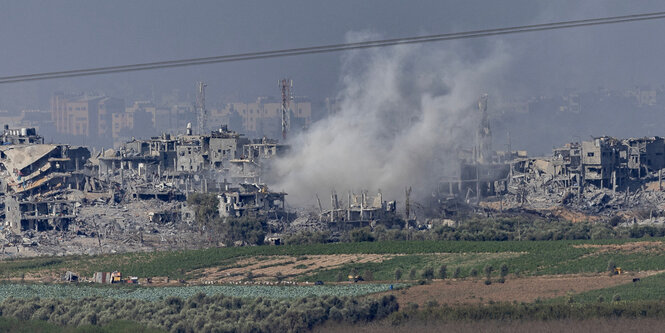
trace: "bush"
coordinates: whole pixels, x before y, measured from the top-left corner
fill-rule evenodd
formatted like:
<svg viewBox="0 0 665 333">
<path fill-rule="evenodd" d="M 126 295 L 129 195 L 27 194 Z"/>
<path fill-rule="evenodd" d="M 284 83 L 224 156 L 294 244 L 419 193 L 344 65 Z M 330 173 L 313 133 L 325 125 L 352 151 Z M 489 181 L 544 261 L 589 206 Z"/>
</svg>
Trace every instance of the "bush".
<svg viewBox="0 0 665 333">
<path fill-rule="evenodd" d="M 472 268 L 470 271 L 470 276 L 475 277 L 479 276 L 478 275 L 478 270 L 476 268 Z"/>
<path fill-rule="evenodd" d="M 412 268 L 409 273 L 409 279 L 412 280 L 416 279 L 417 273 L 417 272 L 416 268 Z"/>
<path fill-rule="evenodd" d="M 509 271 L 508 267 L 505 263 L 500 266 L 500 274 L 501 278 L 505 278 L 507 275 Z"/>
<path fill-rule="evenodd" d="M 402 270 L 398 268 L 395 271 L 394 276 L 395 274 L 395 280 L 400 280 L 402 276 Z"/>
<path fill-rule="evenodd" d="M 447 275 L 447 265 L 444 264 L 440 266 L 439 270 L 438 275 L 440 279 L 446 279 Z"/>
<path fill-rule="evenodd" d="M 457 279 L 458 278 L 461 276 L 461 271 L 460 267 L 456 267 L 453 273 L 453 278 Z"/>
<path fill-rule="evenodd" d="M 484 283 L 486 285 L 491 285 L 492 283 L 492 282 L 489 278 L 485 280 Z"/>
<path fill-rule="evenodd" d="M 355 229 L 350 232 L 349 235 L 351 241 L 354 242 L 370 242 L 375 240 L 375 239 L 370 229 L 366 227 L 366 228 Z"/>
<path fill-rule="evenodd" d="M 494 269 L 493 266 L 489 265 L 486 265 L 484 268 L 484 272 L 487 279 L 490 279 L 492 273 Z"/>
<path fill-rule="evenodd" d="M 621 296 L 618 294 L 614 294 L 612 299 L 614 302 L 618 302 L 621 301 Z"/>
<path fill-rule="evenodd" d="M 422 278 L 428 280 L 430 280 L 434 278 L 434 269 L 431 267 L 426 267 L 424 271 L 422 273 Z"/>
</svg>

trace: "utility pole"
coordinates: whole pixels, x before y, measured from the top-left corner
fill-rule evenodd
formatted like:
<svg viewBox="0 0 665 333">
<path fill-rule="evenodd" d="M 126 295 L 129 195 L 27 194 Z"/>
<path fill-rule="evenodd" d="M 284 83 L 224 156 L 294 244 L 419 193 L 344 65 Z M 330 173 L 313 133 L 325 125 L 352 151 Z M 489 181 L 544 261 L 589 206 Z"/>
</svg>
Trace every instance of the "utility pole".
<svg viewBox="0 0 665 333">
<path fill-rule="evenodd" d="M 207 121 L 207 111 L 205 105 L 205 89 L 208 85 L 203 82 L 197 82 L 197 96 L 196 105 L 198 128 L 198 133 L 196 133 L 200 135 L 204 135 L 205 129 L 205 125 Z"/>
<path fill-rule="evenodd" d="M 289 79 L 283 79 L 278 82 L 281 92 L 281 121 L 282 139 L 286 140 L 288 132 L 290 128 L 290 103 L 293 98 L 292 91 L 293 85 L 293 81 Z"/>
</svg>

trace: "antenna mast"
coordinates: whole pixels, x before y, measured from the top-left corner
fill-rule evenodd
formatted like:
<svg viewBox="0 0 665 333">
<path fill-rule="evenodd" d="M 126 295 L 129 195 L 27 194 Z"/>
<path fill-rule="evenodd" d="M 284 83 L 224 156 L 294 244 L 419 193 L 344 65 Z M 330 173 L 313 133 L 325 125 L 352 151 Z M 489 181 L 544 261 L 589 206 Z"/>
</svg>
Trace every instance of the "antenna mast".
<svg viewBox="0 0 665 333">
<path fill-rule="evenodd" d="M 292 93 L 293 84 L 292 80 L 288 79 L 283 79 L 278 82 L 281 92 L 282 103 L 281 106 L 281 122 L 282 136 L 283 140 L 286 140 L 288 132 L 290 128 L 290 103 L 293 98 Z"/>
<path fill-rule="evenodd" d="M 198 133 L 199 135 L 203 135 L 205 131 L 205 125 L 207 121 L 207 111 L 205 105 L 205 89 L 208 85 L 203 82 L 197 82 L 197 98 L 196 105 L 197 111 Z"/>
</svg>

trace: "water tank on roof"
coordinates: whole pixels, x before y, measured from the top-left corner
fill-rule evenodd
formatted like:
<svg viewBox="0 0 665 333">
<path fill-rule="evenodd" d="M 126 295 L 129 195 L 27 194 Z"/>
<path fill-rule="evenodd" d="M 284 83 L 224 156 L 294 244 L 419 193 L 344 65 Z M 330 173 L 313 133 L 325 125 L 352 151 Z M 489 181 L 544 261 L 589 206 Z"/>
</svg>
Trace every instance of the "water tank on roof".
<svg viewBox="0 0 665 333">
<path fill-rule="evenodd" d="M 20 136 L 27 136 L 27 128 L 21 128 L 20 132 Z"/>
</svg>

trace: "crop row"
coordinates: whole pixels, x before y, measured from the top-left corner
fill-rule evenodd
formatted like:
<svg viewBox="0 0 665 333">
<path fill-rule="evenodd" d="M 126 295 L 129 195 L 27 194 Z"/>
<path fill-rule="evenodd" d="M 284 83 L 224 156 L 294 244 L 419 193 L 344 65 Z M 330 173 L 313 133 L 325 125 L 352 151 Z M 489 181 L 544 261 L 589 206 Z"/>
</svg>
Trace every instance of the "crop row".
<svg viewBox="0 0 665 333">
<path fill-rule="evenodd" d="M 240 286 L 223 285 L 219 286 L 194 286 L 172 287 L 103 287 L 87 285 L 43 284 L 0 284 L 0 302 L 10 297 L 19 298 L 67 298 L 77 299 L 91 297 L 105 297 L 119 299 L 133 299 L 151 301 L 155 301 L 171 297 L 188 298 L 199 293 L 210 296 L 219 295 L 238 297 L 260 297 L 278 299 L 299 298 L 313 296 L 357 296 L 389 290 L 390 285 L 384 284 L 323 285 L 317 286 L 262 286 L 258 285 Z"/>
</svg>

